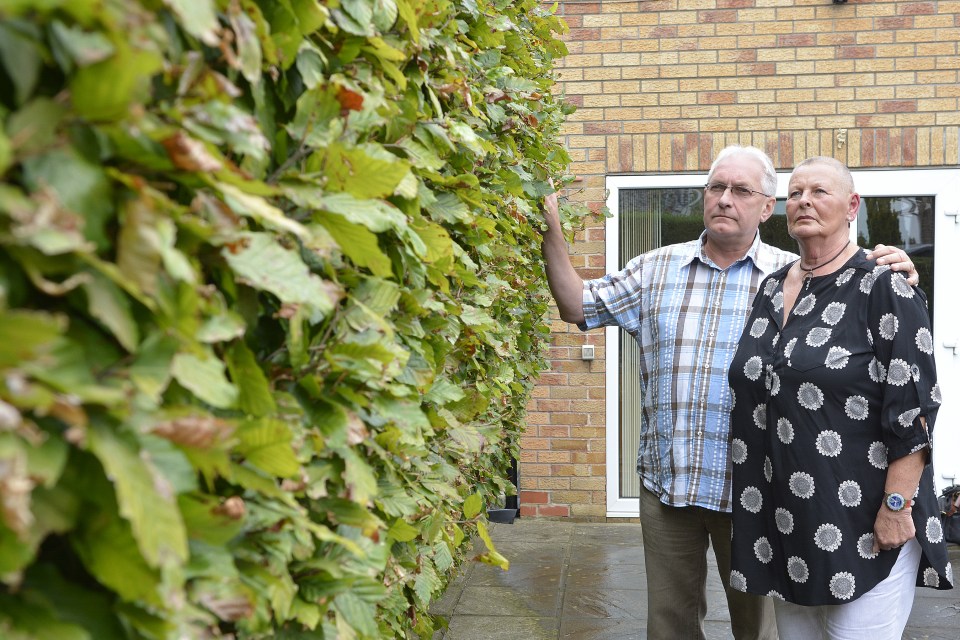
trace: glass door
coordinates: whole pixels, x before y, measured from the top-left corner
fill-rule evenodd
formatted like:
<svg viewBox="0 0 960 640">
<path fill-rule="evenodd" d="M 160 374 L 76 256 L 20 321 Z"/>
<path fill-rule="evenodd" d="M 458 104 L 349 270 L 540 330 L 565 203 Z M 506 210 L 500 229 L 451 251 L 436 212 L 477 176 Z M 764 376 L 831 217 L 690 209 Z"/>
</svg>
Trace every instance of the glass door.
<svg viewBox="0 0 960 640">
<path fill-rule="evenodd" d="M 939 380 L 945 401 L 939 415 L 934 450 L 935 471 L 939 487 L 960 480 L 960 462 L 947 453 L 960 451 L 960 406 L 954 407 L 949 399 L 960 387 L 960 323 L 949 322 L 960 314 L 960 299 L 955 295 L 937 295 L 936 283 L 960 281 L 960 263 L 946 259 L 960 243 L 960 169 L 920 169 L 904 170 L 854 171 L 852 176 L 863 201 L 856 225 L 851 228 L 851 240 L 867 248 L 880 243 L 899 246 L 909 253 L 920 274 L 920 285 L 927 294 L 932 319 Z M 661 176 L 608 176 L 608 208 L 613 213 L 606 226 L 608 270 L 619 269 L 635 255 L 668 244 L 697 238 L 702 230 L 702 186 L 706 180 L 706 173 Z M 606 329 L 607 512 L 609 516 L 635 517 L 638 513 L 639 484 L 635 469 L 641 402 L 638 391 L 638 348 L 631 337 L 615 327 Z M 787 235 L 784 204 L 789 173 L 778 174 L 778 203 L 774 216 L 760 228 L 765 242 L 796 252 L 795 242 Z"/>
</svg>

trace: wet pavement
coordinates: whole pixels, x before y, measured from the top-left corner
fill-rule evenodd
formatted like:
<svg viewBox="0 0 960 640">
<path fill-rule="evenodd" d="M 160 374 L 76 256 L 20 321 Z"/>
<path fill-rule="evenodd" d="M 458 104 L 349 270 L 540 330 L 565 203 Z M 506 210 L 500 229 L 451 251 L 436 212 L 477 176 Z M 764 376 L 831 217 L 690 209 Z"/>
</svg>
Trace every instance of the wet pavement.
<svg viewBox="0 0 960 640">
<path fill-rule="evenodd" d="M 448 619 L 450 628 L 436 635 L 434 640 L 646 640 L 646 610 L 645 571 L 639 523 L 578 523 L 521 518 L 513 524 L 491 524 L 491 533 L 497 550 L 511 561 L 510 571 L 478 563 L 467 564 L 432 610 Z M 903 640 L 960 640 L 960 588 L 948 591 L 918 588 L 913 609 Z M 708 640 L 732 640 L 727 607 L 713 557 L 709 550 L 708 607 L 704 630 Z M 954 570 L 960 565 L 960 546 L 949 546 Z"/>
</svg>

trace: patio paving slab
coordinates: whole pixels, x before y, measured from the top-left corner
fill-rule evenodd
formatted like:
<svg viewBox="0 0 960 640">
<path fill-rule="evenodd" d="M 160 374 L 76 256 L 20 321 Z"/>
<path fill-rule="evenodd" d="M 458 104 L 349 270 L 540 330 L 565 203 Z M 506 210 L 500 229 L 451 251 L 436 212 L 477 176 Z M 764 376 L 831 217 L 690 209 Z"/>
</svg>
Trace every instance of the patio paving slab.
<svg viewBox="0 0 960 640">
<path fill-rule="evenodd" d="M 431 611 L 447 618 L 450 628 L 436 634 L 434 640 L 646 640 L 646 581 L 640 525 L 635 523 L 577 523 L 519 518 L 514 524 L 492 524 L 491 535 L 498 551 L 510 560 L 511 568 L 507 572 L 495 567 L 474 563 L 466 564 Z M 918 588 L 913 610 L 902 640 L 960 640 L 960 589 L 946 591 Z M 729 614 L 712 552 L 708 550 L 707 611 L 704 629 L 707 640 L 732 640 L 729 623 Z M 960 547 L 953 545 L 949 548 L 955 572 L 960 563 Z"/>
</svg>

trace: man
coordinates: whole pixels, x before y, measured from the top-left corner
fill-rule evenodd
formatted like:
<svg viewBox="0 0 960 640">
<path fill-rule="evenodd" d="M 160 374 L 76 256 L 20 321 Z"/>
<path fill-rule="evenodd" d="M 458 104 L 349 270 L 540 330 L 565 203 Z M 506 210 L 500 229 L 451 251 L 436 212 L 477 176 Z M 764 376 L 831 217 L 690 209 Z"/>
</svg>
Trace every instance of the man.
<svg viewBox="0 0 960 640">
<path fill-rule="evenodd" d="M 731 526 L 729 431 L 729 413 L 733 404 L 726 375 L 760 280 L 798 257 L 760 241 L 758 226 L 774 213 L 777 174 L 770 159 L 758 148 L 734 146 L 722 150 L 710 169 L 704 195 L 704 231 L 698 240 L 655 249 L 631 260 L 622 271 L 585 283 L 572 266 L 559 220 L 556 193 L 546 198 L 543 248 L 549 284 L 562 319 L 586 330 L 611 325 L 623 327 L 637 340 L 641 353 L 640 373 L 643 402 L 637 467 L 643 486 L 640 505 L 648 590 L 648 636 L 649 640 L 702 640 L 706 610 L 706 549 L 712 544 L 729 607 L 734 636 L 739 640 L 777 638 L 771 601 L 729 588 Z M 911 269 L 912 265 L 904 256 L 886 258 L 894 270 Z M 876 255 L 900 254 L 899 249 L 877 247 Z"/>
</svg>

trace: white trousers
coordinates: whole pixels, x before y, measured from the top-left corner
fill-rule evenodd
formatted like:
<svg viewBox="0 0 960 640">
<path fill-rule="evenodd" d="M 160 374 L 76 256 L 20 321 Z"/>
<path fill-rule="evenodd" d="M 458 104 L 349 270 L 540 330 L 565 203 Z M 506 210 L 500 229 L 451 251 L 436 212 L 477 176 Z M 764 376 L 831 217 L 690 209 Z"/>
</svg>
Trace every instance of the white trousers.
<svg viewBox="0 0 960 640">
<path fill-rule="evenodd" d="M 776 619 L 780 640 L 901 640 L 914 600 L 921 549 L 916 539 L 912 539 L 903 546 L 889 576 L 868 592 L 852 602 L 840 605 L 804 606 L 778 600 L 774 602 Z"/>
</svg>

